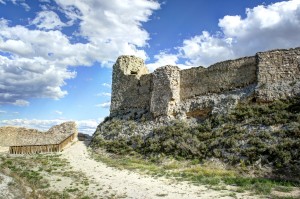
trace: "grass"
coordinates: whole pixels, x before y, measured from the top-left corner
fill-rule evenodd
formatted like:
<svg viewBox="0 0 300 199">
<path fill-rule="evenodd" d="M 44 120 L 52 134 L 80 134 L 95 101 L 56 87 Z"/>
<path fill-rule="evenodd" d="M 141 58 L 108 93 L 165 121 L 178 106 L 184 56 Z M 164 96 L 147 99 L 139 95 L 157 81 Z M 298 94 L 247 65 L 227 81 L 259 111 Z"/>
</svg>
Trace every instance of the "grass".
<svg viewBox="0 0 300 199">
<path fill-rule="evenodd" d="M 21 188 L 22 196 L 23 198 L 56 199 L 83 198 L 85 197 L 84 192 L 85 188 L 82 186 L 87 186 L 89 182 L 81 173 L 71 171 L 69 164 L 66 160 L 60 157 L 60 155 L 42 155 L 20 156 L 6 156 L 2 155 L 4 156 L 0 156 L 0 172 L 12 177 L 14 180 L 14 187 Z M 79 182 L 79 186 L 75 187 L 67 186 L 64 190 L 58 191 L 53 191 L 50 187 L 51 181 L 48 176 L 56 177 L 53 183 L 61 182 L 65 178 L 71 178 L 73 182 Z M 29 189 L 25 187 L 27 187 L 31 188 Z M 30 189 L 33 191 L 29 191 Z"/>
<path fill-rule="evenodd" d="M 95 134 L 91 147 L 96 151 L 106 151 L 110 156 L 105 155 L 101 152 L 97 158 L 111 166 L 147 172 L 155 176 L 165 176 L 200 184 L 215 186 L 231 185 L 237 187 L 238 192 L 250 191 L 262 195 L 270 195 L 273 190 L 282 190 L 291 191 L 293 187 L 299 188 L 300 180 L 300 98 L 285 100 L 280 100 L 265 104 L 248 102 L 240 104 L 227 115 L 211 115 L 204 121 L 192 126 L 182 121 L 172 121 L 168 125 L 155 129 L 145 137 L 133 134 L 127 126 L 132 125 L 133 121 L 128 122 L 124 120 L 108 120 L 100 125 Z M 225 164 L 227 168 L 213 168 L 204 164 L 211 159 L 216 159 Z"/>
<path fill-rule="evenodd" d="M 203 164 L 196 164 L 189 160 L 181 161 L 167 159 L 167 158 L 158 162 L 152 162 L 151 160 L 143 159 L 142 156 L 125 156 L 105 153 L 104 151 L 95 153 L 91 150 L 91 155 L 95 160 L 103 162 L 112 167 L 120 169 L 126 169 L 140 172 L 141 173 L 149 174 L 155 177 L 165 177 L 179 181 L 187 181 L 195 184 L 211 186 L 213 189 L 222 187 L 223 191 L 227 186 L 231 187 L 234 192 L 241 192 L 250 191 L 259 195 L 270 195 L 273 190 L 284 190 L 283 192 L 288 193 L 295 189 L 299 188 L 299 184 L 285 181 L 260 178 L 244 177 L 234 168 L 231 169 L 219 168 L 211 163 Z"/>
<path fill-rule="evenodd" d="M 92 148 L 102 148 L 109 152 L 117 155 L 138 154 L 149 159 L 159 159 L 162 157 L 170 157 L 180 160 L 204 161 L 211 158 L 216 158 L 228 164 L 235 165 L 244 165 L 245 171 L 250 167 L 254 165 L 261 166 L 267 165 L 273 169 L 267 175 L 283 179 L 293 179 L 300 182 L 300 166 L 298 161 L 300 157 L 300 110 L 299 99 L 293 99 L 284 101 L 277 101 L 268 104 L 248 103 L 238 105 L 236 109 L 232 110 L 228 115 L 212 115 L 203 122 L 196 125 L 190 126 L 183 121 L 173 121 L 167 125 L 153 130 L 148 136 L 144 137 L 138 135 L 134 135 L 127 126 L 126 121 L 113 119 L 112 121 L 108 121 L 101 126 L 101 132 L 97 131 L 91 144 Z M 116 131 L 121 129 L 123 133 L 120 136 Z M 262 176 L 267 173 L 261 173 Z"/>
</svg>

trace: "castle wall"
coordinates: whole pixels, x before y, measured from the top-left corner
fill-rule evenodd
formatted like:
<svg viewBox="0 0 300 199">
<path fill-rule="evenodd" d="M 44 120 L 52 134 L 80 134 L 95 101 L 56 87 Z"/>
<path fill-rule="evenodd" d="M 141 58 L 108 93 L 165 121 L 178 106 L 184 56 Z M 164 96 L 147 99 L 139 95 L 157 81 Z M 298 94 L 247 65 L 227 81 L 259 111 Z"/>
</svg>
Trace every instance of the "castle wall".
<svg viewBox="0 0 300 199">
<path fill-rule="evenodd" d="M 150 109 L 150 104 L 152 88 L 152 82 L 153 74 L 145 74 L 140 77 L 140 79 L 138 87 L 138 94 L 139 96 L 135 99 L 134 103 L 138 104 L 139 107 L 143 107 L 148 110 Z"/>
<path fill-rule="evenodd" d="M 151 87 L 152 75 L 148 73 L 148 69 L 146 68 L 142 59 L 132 56 L 120 56 L 115 64 L 113 68 L 113 77 L 112 92 L 111 105 L 110 110 L 111 116 L 121 115 L 130 112 L 139 112 L 145 110 L 149 110 L 150 100 Z"/>
<path fill-rule="evenodd" d="M 153 74 L 153 87 L 150 106 L 150 110 L 153 116 L 156 117 L 160 116 L 173 115 L 174 110 L 176 106 L 180 101 L 180 69 L 176 66 L 166 66 L 164 67 L 158 68 Z"/>
<path fill-rule="evenodd" d="M 213 109 L 217 104 L 232 103 L 228 98 L 233 98 L 233 104 L 235 104 L 237 99 L 251 98 L 260 101 L 269 101 L 300 95 L 300 48 L 285 50 L 275 50 L 266 52 L 258 53 L 255 56 L 226 61 L 214 64 L 208 68 L 201 67 L 181 70 L 176 66 L 166 66 L 156 69 L 153 73 L 149 74 L 142 59 L 131 56 L 123 56 L 119 57 L 113 69 L 113 80 L 110 116 L 121 116 L 125 119 L 134 117 L 139 118 L 143 115 L 148 114 L 147 117 L 151 115 L 155 118 L 161 116 L 169 116 L 182 115 L 196 111 L 198 115 Z M 221 97 L 227 95 L 226 99 Z M 233 96 L 232 92 L 237 92 Z"/>
<path fill-rule="evenodd" d="M 300 48 L 294 48 L 296 49 L 282 50 L 276 50 L 265 52 L 258 53 L 256 54 L 258 61 L 258 84 L 256 94 L 257 100 L 262 101 L 271 101 L 275 99 L 279 99 L 286 98 L 292 96 L 299 95 L 300 91 L 300 87 L 299 83 L 300 79 Z"/>
<path fill-rule="evenodd" d="M 210 93 L 218 93 L 236 88 L 244 87 L 248 85 L 252 84 L 256 82 L 256 59 L 253 55 L 253 57 L 247 57 L 218 63 L 213 65 L 208 68 L 201 67 L 188 69 L 180 71 L 180 90 L 181 100 L 192 98 L 196 96 L 203 95 Z"/>
</svg>

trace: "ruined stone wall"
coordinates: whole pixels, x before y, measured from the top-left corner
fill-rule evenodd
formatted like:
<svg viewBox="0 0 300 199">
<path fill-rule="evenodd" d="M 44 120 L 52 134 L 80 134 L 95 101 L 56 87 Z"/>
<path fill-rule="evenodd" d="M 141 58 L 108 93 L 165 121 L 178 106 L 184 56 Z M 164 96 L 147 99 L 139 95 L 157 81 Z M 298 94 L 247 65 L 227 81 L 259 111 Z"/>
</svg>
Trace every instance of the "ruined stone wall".
<svg viewBox="0 0 300 199">
<path fill-rule="evenodd" d="M 300 87 L 299 83 L 300 79 L 300 48 L 294 48 L 296 49 L 282 50 L 276 50 L 265 52 L 258 53 L 256 54 L 258 61 L 258 72 L 257 76 L 258 80 L 258 85 L 256 91 L 257 100 L 262 101 L 271 101 L 275 99 L 279 99 L 286 98 L 290 96 L 294 96 L 300 94 Z"/>
<path fill-rule="evenodd" d="M 145 110 L 149 110 L 150 103 L 150 99 L 152 75 L 148 73 L 148 69 L 146 68 L 142 59 L 132 56 L 120 56 L 115 64 L 113 68 L 112 92 L 111 105 L 110 110 L 111 116 L 115 116 L 124 114 L 128 114 L 128 112 L 133 112 L 131 113 L 136 114 Z"/>
<path fill-rule="evenodd" d="M 158 69 L 153 73 L 153 87 L 151 99 L 150 110 L 153 116 L 155 117 L 168 115 L 172 115 L 177 105 L 180 101 L 180 69 L 176 66 L 166 66 Z"/>
<path fill-rule="evenodd" d="M 147 113 L 154 118 L 161 116 L 191 115 L 204 113 L 223 109 L 222 106 L 235 104 L 240 100 L 251 98 L 252 100 L 265 101 L 271 101 L 277 99 L 282 99 L 292 96 L 300 95 L 300 48 L 285 50 L 275 50 L 256 54 L 255 56 L 226 61 L 215 64 L 207 68 L 200 67 L 188 69 L 180 71 L 178 67 L 174 66 L 166 66 L 156 69 L 153 73 L 149 74 L 142 59 L 131 56 L 122 56 L 118 58 L 113 70 L 113 78 L 111 108 L 111 116 L 126 115 L 125 120 L 127 118 L 134 119 L 131 114 L 138 117 Z"/>
<path fill-rule="evenodd" d="M 180 73 L 181 80 L 180 83 L 180 90 L 181 100 L 192 98 L 196 96 L 203 95 L 210 93 L 219 93 L 230 90 L 247 86 L 256 82 L 256 59 L 253 55 L 253 57 L 248 57 L 242 58 L 235 60 L 231 60 L 215 64 L 207 68 L 200 67 L 183 70 Z"/>
</svg>

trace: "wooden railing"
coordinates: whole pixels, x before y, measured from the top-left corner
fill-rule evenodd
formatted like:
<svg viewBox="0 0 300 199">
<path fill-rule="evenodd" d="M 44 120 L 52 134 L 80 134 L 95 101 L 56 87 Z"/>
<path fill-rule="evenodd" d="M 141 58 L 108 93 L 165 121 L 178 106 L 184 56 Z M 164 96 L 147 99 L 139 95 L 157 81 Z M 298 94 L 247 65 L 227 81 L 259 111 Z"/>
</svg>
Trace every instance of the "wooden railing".
<svg viewBox="0 0 300 199">
<path fill-rule="evenodd" d="M 59 152 L 61 151 L 70 143 L 76 138 L 76 134 L 74 133 L 72 134 L 59 143 L 57 144 L 36 145 L 30 145 L 14 146 L 10 146 L 9 149 L 9 153 L 12 154 L 29 154 L 40 153 Z"/>
</svg>

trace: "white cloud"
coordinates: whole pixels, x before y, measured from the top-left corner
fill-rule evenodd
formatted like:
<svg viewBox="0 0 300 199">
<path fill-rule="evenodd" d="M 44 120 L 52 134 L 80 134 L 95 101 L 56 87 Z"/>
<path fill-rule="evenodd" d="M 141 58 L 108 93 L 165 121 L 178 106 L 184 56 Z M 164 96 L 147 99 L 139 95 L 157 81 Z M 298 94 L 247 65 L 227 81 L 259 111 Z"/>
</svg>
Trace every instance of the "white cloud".
<svg viewBox="0 0 300 199">
<path fill-rule="evenodd" d="M 181 58 L 187 60 L 186 65 L 200 66 L 198 65 L 208 66 L 216 62 L 240 57 L 253 55 L 257 52 L 280 48 L 290 48 L 300 46 L 300 0 L 291 0 L 289 1 L 284 1 L 272 4 L 266 6 L 260 5 L 251 9 L 246 9 L 246 15 L 245 19 L 240 16 L 225 16 L 219 20 L 220 32 L 212 33 L 204 31 L 200 34 L 188 39 L 184 40 L 182 46 L 177 47 L 178 51 L 177 53 L 168 55 L 166 56 L 173 59 L 169 60 L 173 65 L 174 60 L 177 64 Z M 163 60 L 166 57 L 160 57 L 161 53 L 157 56 Z"/>
<path fill-rule="evenodd" d="M 149 38 L 149 34 L 142 27 L 142 22 L 146 22 L 154 10 L 159 9 L 159 3 L 149 0 L 128 0 L 124 1 L 114 0 L 109 1 L 103 0 L 92 0 L 88 1 L 78 0 L 56 0 L 59 7 L 51 11 L 42 11 L 30 22 L 36 25 L 39 29 L 29 29 L 27 25 L 10 25 L 8 21 L 4 19 L 0 19 L 0 52 L 3 52 L 9 56 L 0 55 L 0 72 L 2 81 L 0 87 L 0 104 L 17 104 L 16 100 L 27 100 L 31 98 L 49 98 L 58 99 L 63 97 L 68 93 L 62 87 L 68 79 L 75 78 L 76 74 L 70 67 L 83 66 L 91 66 L 93 63 L 98 62 L 105 66 L 110 66 L 120 54 L 131 54 L 146 58 L 146 54 L 144 50 L 140 50 L 140 47 L 145 47 Z M 66 35 L 60 29 L 66 25 L 58 17 L 57 10 L 61 11 L 63 15 L 70 20 L 67 25 L 74 25 L 73 29 L 78 29 L 71 35 Z M 83 37 L 87 40 L 84 42 L 73 42 Z M 13 1 L 17 5 L 26 1 Z M 74 20 L 78 22 L 79 26 L 73 24 Z"/>
<path fill-rule="evenodd" d="M 21 106 L 29 106 L 30 103 L 28 101 L 24 100 L 17 100 L 11 104 L 14 104 L 12 105 Z"/>
<path fill-rule="evenodd" d="M 94 105 L 97 107 L 106 108 L 110 108 L 111 102 L 105 102 L 100 104 Z"/>
<path fill-rule="evenodd" d="M 6 114 L 8 112 L 6 111 L 0 110 L 0 115 Z"/>
<path fill-rule="evenodd" d="M 111 88 L 111 84 L 107 83 L 102 83 L 101 85 L 105 87 Z"/>
<path fill-rule="evenodd" d="M 96 95 L 98 96 L 102 96 L 111 97 L 111 93 L 103 92 Z"/>
<path fill-rule="evenodd" d="M 30 7 L 26 2 L 25 4 L 25 0 L 10 0 L 14 5 L 21 5 L 25 10 L 26 11 L 30 11 L 31 8 Z M 0 1 L 0 3 L 6 4 L 5 1 L 5 0 L 1 0 Z M 10 1 L 8 0 L 6 0 L 6 1 Z"/>
<path fill-rule="evenodd" d="M 183 46 L 179 48 L 181 53 L 183 57 L 189 59 L 190 64 L 195 66 L 202 65 L 206 66 L 213 63 L 223 60 L 229 59 L 235 56 L 231 49 L 231 42 L 230 40 L 222 39 L 217 36 L 211 35 L 207 32 L 205 31 L 201 34 L 203 35 L 196 36 L 190 39 L 186 40 L 183 41 Z"/>
<path fill-rule="evenodd" d="M 76 124 L 77 122 L 79 132 L 86 133 L 90 135 L 92 135 L 95 131 L 100 122 L 104 121 L 103 120 L 103 118 L 101 118 L 97 120 L 84 120 L 76 121 Z"/>
<path fill-rule="evenodd" d="M 30 11 L 31 8 L 30 7 L 27 3 L 23 2 L 21 2 L 20 5 L 24 7 L 23 8 L 27 11 Z"/>
<path fill-rule="evenodd" d="M 0 122 L 0 126 L 17 126 L 37 129 L 42 131 L 46 131 L 53 126 L 56 125 L 60 124 L 67 121 L 73 121 L 71 120 L 59 119 L 49 120 L 45 120 L 31 119 L 33 120 L 27 119 L 15 119 L 11 120 L 1 120 Z M 93 119 L 89 120 L 79 120 L 75 121 L 79 132 L 86 133 L 92 135 L 95 131 L 98 125 L 103 119 L 101 118 L 97 120 Z"/>
<path fill-rule="evenodd" d="M 55 12 L 51 11 L 42 11 L 38 13 L 35 19 L 32 20 L 31 24 L 35 25 L 38 29 L 52 30 L 53 29 L 59 29 L 64 26 L 66 26 L 66 24 L 61 21 L 59 17 Z"/>
<path fill-rule="evenodd" d="M 118 55 L 129 54 L 133 54 L 146 59 L 146 53 L 142 50 L 138 50 L 137 47 L 143 47 L 147 45 L 147 41 L 149 38 L 149 34 L 142 27 L 142 22 L 146 22 L 153 11 L 159 8 L 159 4 L 157 2 L 149 0 L 113 0 L 109 1 L 103 0 L 92 0 L 88 1 L 76 0 L 55 0 L 60 5 L 67 16 L 71 19 L 77 18 L 76 19 L 80 20 L 80 30 L 79 34 L 89 39 L 89 41 L 96 46 L 100 46 L 98 55 L 100 60 L 105 61 L 114 61 Z"/>
<path fill-rule="evenodd" d="M 62 115 L 64 113 L 62 112 L 57 110 L 53 112 L 57 114 L 59 115 Z"/>
<path fill-rule="evenodd" d="M 154 56 L 156 62 L 148 64 L 147 65 L 147 66 L 151 72 L 158 68 L 162 66 L 171 65 L 178 66 L 182 69 L 192 67 L 188 65 L 178 64 L 179 56 L 175 54 L 169 54 L 165 52 L 160 52 L 160 53 Z"/>
</svg>

